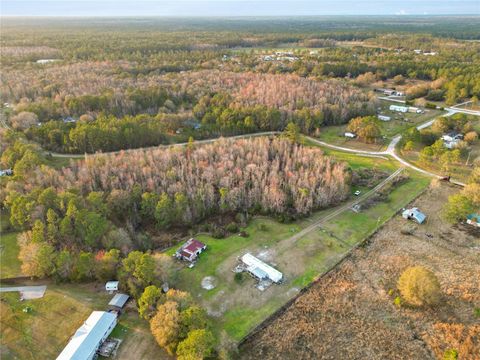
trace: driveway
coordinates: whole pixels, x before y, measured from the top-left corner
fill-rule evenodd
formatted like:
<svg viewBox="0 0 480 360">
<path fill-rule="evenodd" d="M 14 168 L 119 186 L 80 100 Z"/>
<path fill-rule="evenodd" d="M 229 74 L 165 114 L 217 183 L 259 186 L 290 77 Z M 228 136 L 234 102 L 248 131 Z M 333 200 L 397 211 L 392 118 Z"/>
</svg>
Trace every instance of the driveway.
<svg viewBox="0 0 480 360">
<path fill-rule="evenodd" d="M 47 287 L 46 285 L 41 285 L 43 286 L 31 286 L 9 287 L 0 287 L 0 292 L 20 292 L 20 296 L 22 300 L 26 300 L 42 298 L 43 297 Z"/>
</svg>

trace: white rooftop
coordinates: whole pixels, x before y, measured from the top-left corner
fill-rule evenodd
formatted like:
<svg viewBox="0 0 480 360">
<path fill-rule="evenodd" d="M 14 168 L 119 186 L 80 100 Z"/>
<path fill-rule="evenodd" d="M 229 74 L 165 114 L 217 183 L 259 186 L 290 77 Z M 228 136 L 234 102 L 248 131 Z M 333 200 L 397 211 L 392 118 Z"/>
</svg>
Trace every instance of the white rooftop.
<svg viewBox="0 0 480 360">
<path fill-rule="evenodd" d="M 92 353 L 95 352 L 98 346 L 109 329 L 116 321 L 116 315 L 112 313 L 101 311 L 93 311 L 92 313 L 85 322 L 75 333 L 70 341 L 57 358 L 57 360 L 78 360 L 89 359 Z"/>
<path fill-rule="evenodd" d="M 244 264 L 248 266 L 248 271 L 252 273 L 261 278 L 267 277 L 274 282 L 277 283 L 282 280 L 283 274 L 279 271 L 249 253 L 243 255 L 241 259 Z"/>
</svg>

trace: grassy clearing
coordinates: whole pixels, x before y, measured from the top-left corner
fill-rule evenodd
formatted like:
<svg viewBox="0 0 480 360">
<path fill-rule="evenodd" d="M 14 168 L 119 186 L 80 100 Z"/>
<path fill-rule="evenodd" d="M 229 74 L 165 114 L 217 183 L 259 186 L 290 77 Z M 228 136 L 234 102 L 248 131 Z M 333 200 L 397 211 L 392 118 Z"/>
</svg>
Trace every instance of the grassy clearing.
<svg viewBox="0 0 480 360">
<path fill-rule="evenodd" d="M 381 121 L 382 127 L 382 134 L 385 138 L 377 144 L 367 144 L 357 139 L 346 138 L 344 134 L 346 131 L 347 125 L 328 126 L 321 128 L 319 139 L 334 145 L 347 147 L 354 149 L 373 151 L 381 151 L 385 149 L 389 141 L 396 135 L 404 132 L 410 128 L 426 122 L 441 115 L 444 111 L 427 109 L 425 113 L 421 114 L 411 113 L 406 114 L 394 112 L 389 110 L 389 106 L 393 104 L 399 105 L 398 103 L 383 101 L 380 104 L 381 114 L 389 116 L 393 119 L 385 122 Z"/>
<path fill-rule="evenodd" d="M 87 318 L 93 310 L 105 310 L 112 296 L 105 292 L 101 284 L 65 284 L 59 285 L 49 284 L 44 297 L 40 299 L 28 300 L 20 302 L 18 293 L 3 293 L 0 297 L 0 322 L 2 330 L 0 336 L 0 341 L 2 349 L 1 359 L 54 359 L 62 350 L 76 330 Z M 147 322 L 139 319 L 137 312 L 133 310 L 122 315 L 117 326 L 114 330 L 113 335 L 124 340 L 119 351 L 123 354 L 121 358 L 140 358 L 129 352 L 134 347 L 127 346 L 131 338 L 140 334 L 148 340 L 146 344 L 150 347 L 144 353 L 151 354 L 144 358 L 160 359 L 165 358 L 149 333 Z M 23 310 L 27 305 L 33 309 L 30 313 L 24 313 Z"/>
<path fill-rule="evenodd" d="M 101 309 L 106 307 L 109 297 L 91 293 L 87 294 L 79 288 L 68 285 L 61 286 L 49 285 L 44 297 L 40 299 L 30 300 L 19 302 L 19 293 L 6 293 L 1 295 L 0 311 L 2 328 L 1 339 L 2 346 L 7 353 L 2 354 L 2 359 L 12 359 L 16 358 L 27 359 L 51 359 L 57 356 L 77 329 L 97 306 Z M 24 313 L 23 310 L 27 305 L 33 309 L 31 313 Z M 62 321 L 67 315 L 69 321 Z"/>
<path fill-rule="evenodd" d="M 7 278 L 16 277 L 21 275 L 21 270 L 20 268 L 21 264 L 18 258 L 19 248 L 17 241 L 17 237 L 18 233 L 9 233 L 5 234 L 0 234 L 0 278 Z"/>
<path fill-rule="evenodd" d="M 181 268 L 178 273 L 177 287 L 190 292 L 214 318 L 215 328 L 219 333 L 225 331 L 232 339 L 239 340 L 273 312 L 298 293 L 301 288 L 307 285 L 338 262 L 350 249 L 372 233 L 427 186 L 430 180 L 414 173 L 408 181 L 400 185 L 391 192 L 386 202 L 379 203 L 360 213 L 347 211 L 327 223 L 299 238 L 292 240 L 291 236 L 334 210 L 329 209 L 314 213 L 308 218 L 297 221 L 291 224 L 282 224 L 268 218 L 256 218 L 244 229 L 250 237 L 231 236 L 225 239 L 215 239 L 206 235 L 198 235 L 199 239 L 207 244 L 208 249 L 201 257 L 193 269 Z M 248 277 L 242 282 L 235 282 L 232 270 L 238 262 L 238 257 L 248 252 L 260 257 L 284 273 L 284 282 L 280 285 L 274 285 L 262 292 L 255 288 L 256 281 Z M 352 168 L 375 167 L 390 172 L 394 171 L 398 166 L 394 161 L 367 157 L 361 157 L 351 154 L 328 150 L 324 151 L 342 161 L 347 161 Z M 201 287 L 201 280 L 207 276 L 213 277 L 216 283 L 216 289 L 206 290 Z M 175 249 L 170 249 L 167 253 L 172 254 Z"/>
</svg>

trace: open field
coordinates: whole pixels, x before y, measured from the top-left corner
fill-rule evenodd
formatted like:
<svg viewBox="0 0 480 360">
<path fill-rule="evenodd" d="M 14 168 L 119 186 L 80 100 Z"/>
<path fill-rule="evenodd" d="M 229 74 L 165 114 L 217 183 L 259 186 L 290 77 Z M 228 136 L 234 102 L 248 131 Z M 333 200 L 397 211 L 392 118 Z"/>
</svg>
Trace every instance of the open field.
<svg viewBox="0 0 480 360">
<path fill-rule="evenodd" d="M 411 179 L 394 189 L 389 195 L 387 201 L 376 204 L 357 214 L 349 210 L 335 217 L 323 225 L 297 238 L 295 234 L 336 209 L 330 209 L 317 212 L 308 218 L 288 224 L 279 223 L 269 218 L 256 218 L 244 229 L 250 237 L 231 236 L 225 239 L 215 239 L 206 235 L 200 235 L 196 237 L 208 245 L 207 251 L 203 253 L 193 269 L 181 268 L 178 273 L 177 288 L 190 291 L 215 319 L 215 329 L 220 333 L 224 331 L 235 340 L 239 340 L 269 315 L 297 294 L 301 289 L 330 268 L 344 256 L 350 249 L 376 229 L 425 188 L 429 180 L 411 173 Z M 234 281 L 233 269 L 238 261 L 238 257 L 249 251 L 274 266 L 284 273 L 285 281 L 280 285 L 274 285 L 262 292 L 255 288 L 255 281 L 248 276 L 241 282 Z M 352 167 L 379 167 L 393 172 L 395 166 L 392 162 L 374 158 L 356 157 L 350 154 L 341 154 L 341 160 L 349 161 Z M 212 277 L 216 287 L 211 290 L 201 288 L 201 281 L 206 277 Z M 170 249 L 168 253 L 172 255 L 176 249 Z"/>
<path fill-rule="evenodd" d="M 21 274 L 20 266 L 21 264 L 18 258 L 19 247 L 17 243 L 17 237 L 18 233 L 14 232 L 12 233 L 0 234 L 0 278 L 7 278 L 20 276 Z"/>
<path fill-rule="evenodd" d="M 2 330 L 0 337 L 0 358 L 5 359 L 53 359 L 59 354 L 75 331 L 85 320 L 93 310 L 104 310 L 112 296 L 104 291 L 102 284 L 82 284 L 78 285 L 66 284 L 57 285 L 48 284 L 44 298 L 19 302 L 19 293 L 3 293 L 0 297 L 0 322 Z M 113 335 L 123 339 L 118 354 L 118 359 L 166 359 L 167 357 L 154 341 L 149 331 L 147 322 L 139 319 L 136 310 L 130 308 L 121 317 Z M 23 310 L 27 305 L 33 309 L 30 313 L 24 313 Z"/>
<path fill-rule="evenodd" d="M 401 105 L 401 104 L 384 100 L 380 100 L 380 113 L 389 116 L 393 119 L 390 121 L 382 122 L 383 126 L 383 135 L 389 138 L 410 128 L 426 122 L 435 118 L 441 115 L 446 112 L 440 110 L 424 109 L 425 113 L 418 114 L 416 113 L 401 113 L 389 110 L 390 105 Z"/>
<path fill-rule="evenodd" d="M 406 226 L 406 220 L 398 215 L 388 222 L 362 247 L 355 249 L 352 255 L 300 297 L 265 328 L 250 338 L 241 348 L 243 358 L 277 359 L 280 353 L 284 359 L 349 358 L 390 359 L 441 359 L 446 349 L 456 349 L 459 353 L 459 359 L 478 359 L 480 355 L 480 326 L 474 310 L 480 306 L 480 284 L 476 275 L 480 272 L 480 236 L 479 231 L 465 225 L 452 226 L 444 222 L 439 215 L 443 204 L 449 195 L 459 190 L 448 185 L 431 188 L 412 203 L 424 210 L 428 217 L 426 224 L 416 226 L 413 235 L 404 235 L 399 231 Z M 432 309 L 417 309 L 404 306 L 398 308 L 392 302 L 397 295 L 396 281 L 405 267 L 421 264 L 432 270 L 439 278 L 444 296 L 442 305 Z"/>
</svg>

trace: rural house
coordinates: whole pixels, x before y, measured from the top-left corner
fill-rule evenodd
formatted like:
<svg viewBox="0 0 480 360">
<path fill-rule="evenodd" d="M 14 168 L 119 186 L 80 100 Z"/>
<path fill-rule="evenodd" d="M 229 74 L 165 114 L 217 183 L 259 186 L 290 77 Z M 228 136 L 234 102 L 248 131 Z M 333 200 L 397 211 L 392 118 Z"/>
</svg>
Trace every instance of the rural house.
<svg viewBox="0 0 480 360">
<path fill-rule="evenodd" d="M 176 251 L 175 256 L 179 259 L 185 260 L 191 262 L 195 261 L 198 257 L 199 254 L 206 250 L 207 245 L 193 238 L 191 238 L 185 243 Z"/>
<path fill-rule="evenodd" d="M 452 132 L 445 134 L 442 136 L 442 140 L 447 141 L 445 142 L 450 142 L 458 140 L 463 140 L 463 134 L 461 134 L 457 132 Z"/>
<path fill-rule="evenodd" d="M 415 221 L 420 224 L 422 224 L 426 219 L 426 215 L 422 213 L 417 207 L 410 209 L 405 209 L 402 214 L 402 218 L 403 217 L 406 219 L 410 219 Z"/>
<path fill-rule="evenodd" d="M 100 311 L 93 311 L 92 313 L 85 322 L 75 333 L 67 345 L 56 359 L 59 360 L 68 360 L 72 359 L 77 360 L 90 360 L 96 358 L 96 353 L 100 346 L 108 337 L 116 325 L 117 321 L 116 315 L 108 312 Z"/>
</svg>

